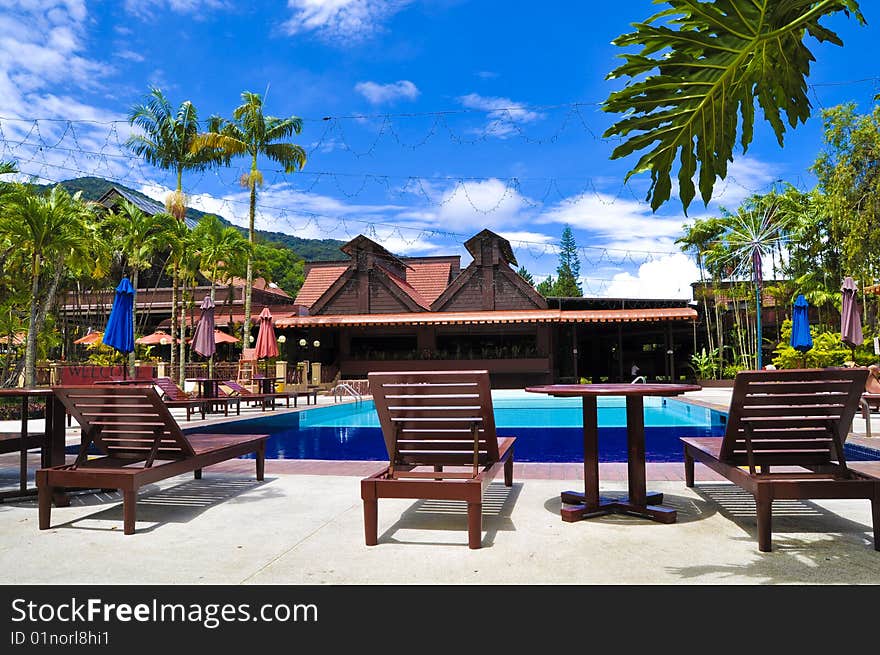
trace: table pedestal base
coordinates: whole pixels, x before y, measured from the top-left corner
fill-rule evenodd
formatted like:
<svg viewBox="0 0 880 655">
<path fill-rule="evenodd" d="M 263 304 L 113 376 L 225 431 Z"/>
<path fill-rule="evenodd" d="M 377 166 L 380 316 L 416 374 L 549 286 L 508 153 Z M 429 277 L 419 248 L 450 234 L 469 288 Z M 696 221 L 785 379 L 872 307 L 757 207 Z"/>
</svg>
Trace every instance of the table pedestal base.
<svg viewBox="0 0 880 655">
<path fill-rule="evenodd" d="M 614 513 L 624 513 L 650 519 L 662 523 L 674 523 L 677 518 L 677 511 L 673 509 L 662 507 L 663 493 L 651 492 L 646 493 L 646 504 L 638 504 L 632 501 L 627 497 L 613 498 L 600 496 L 598 505 L 592 505 L 586 502 L 584 492 L 564 491 L 561 495 L 561 499 L 564 505 L 561 511 L 561 519 L 566 522 L 574 522 L 584 519 Z"/>
</svg>

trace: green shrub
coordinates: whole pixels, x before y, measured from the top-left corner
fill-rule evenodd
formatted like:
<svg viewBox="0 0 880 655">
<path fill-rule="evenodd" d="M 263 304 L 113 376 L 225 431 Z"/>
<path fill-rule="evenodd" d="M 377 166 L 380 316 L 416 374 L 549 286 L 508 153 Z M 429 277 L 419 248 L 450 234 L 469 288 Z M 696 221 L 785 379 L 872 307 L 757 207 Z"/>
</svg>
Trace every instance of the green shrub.
<svg viewBox="0 0 880 655">
<path fill-rule="evenodd" d="M 785 320 L 782 327 L 781 334 L 782 339 L 774 351 L 773 364 L 779 369 L 806 368 L 821 368 L 835 366 L 840 366 L 849 361 L 853 361 L 853 350 L 842 342 L 839 332 L 818 332 L 817 326 L 811 326 L 811 334 L 813 338 L 813 348 L 805 353 L 798 352 L 790 346 L 791 330 L 791 320 Z M 855 364 L 861 366 L 865 366 L 877 362 L 878 358 L 873 352 L 873 336 L 865 332 L 865 343 L 855 349 Z"/>
</svg>

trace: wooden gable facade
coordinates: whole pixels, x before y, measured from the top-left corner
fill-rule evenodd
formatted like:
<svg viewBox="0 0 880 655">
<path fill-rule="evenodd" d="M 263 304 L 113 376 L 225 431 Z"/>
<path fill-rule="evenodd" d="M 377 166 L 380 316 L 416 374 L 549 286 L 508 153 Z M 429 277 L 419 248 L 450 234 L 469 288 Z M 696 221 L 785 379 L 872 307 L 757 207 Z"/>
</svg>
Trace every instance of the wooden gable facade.
<svg viewBox="0 0 880 655">
<path fill-rule="evenodd" d="M 340 265 L 345 262 L 323 262 L 307 270 L 307 286 L 310 275 L 328 285 L 314 300 L 311 284 L 297 301 L 309 305 L 309 315 L 391 314 L 417 312 L 446 312 L 547 309 L 546 300 L 511 267 L 517 264 L 510 245 L 506 239 L 488 230 L 484 230 L 466 242 L 465 247 L 474 259 L 462 272 L 457 257 L 399 258 L 361 234 L 340 249 L 351 258 L 343 269 Z"/>
</svg>

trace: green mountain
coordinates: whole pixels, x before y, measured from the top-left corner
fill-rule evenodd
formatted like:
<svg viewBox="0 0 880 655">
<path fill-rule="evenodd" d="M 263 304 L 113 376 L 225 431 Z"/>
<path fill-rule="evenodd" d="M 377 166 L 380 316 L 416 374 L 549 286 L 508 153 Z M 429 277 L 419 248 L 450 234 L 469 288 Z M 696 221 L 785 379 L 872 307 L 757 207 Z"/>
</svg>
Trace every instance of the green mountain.
<svg viewBox="0 0 880 655">
<path fill-rule="evenodd" d="M 277 243 L 282 245 L 306 261 L 340 259 L 342 255 L 339 249 L 345 242 L 334 239 L 305 239 L 280 232 L 256 230 L 257 241 Z M 59 183 L 72 194 L 80 190 L 84 199 L 96 201 L 110 189 L 114 187 L 152 204 L 161 204 L 140 192 L 120 184 L 98 177 L 81 177 L 63 181 Z M 193 208 L 187 208 L 187 218 L 199 221 L 206 213 Z M 225 217 L 218 216 L 223 224 L 232 225 Z M 33 185 L 37 188 L 48 188 L 48 185 Z M 246 228 L 237 227 L 246 235 Z"/>
</svg>

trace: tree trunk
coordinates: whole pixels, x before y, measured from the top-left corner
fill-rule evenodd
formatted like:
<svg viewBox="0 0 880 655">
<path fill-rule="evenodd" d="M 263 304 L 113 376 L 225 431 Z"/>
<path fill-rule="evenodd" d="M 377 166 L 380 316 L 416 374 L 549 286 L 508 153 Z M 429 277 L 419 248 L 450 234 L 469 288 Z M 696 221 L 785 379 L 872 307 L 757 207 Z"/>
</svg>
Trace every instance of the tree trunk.
<svg viewBox="0 0 880 655">
<path fill-rule="evenodd" d="M 185 305 L 186 287 L 185 280 L 180 289 L 181 301 L 180 310 L 178 316 L 180 329 L 179 330 L 179 361 L 178 384 L 182 389 L 185 381 L 186 351 L 186 343 L 185 339 L 186 333 L 186 318 Z"/>
<path fill-rule="evenodd" d="M 40 253 L 35 253 L 32 258 L 32 281 L 31 294 L 32 302 L 30 307 L 29 320 L 26 342 L 24 373 L 24 387 L 33 387 L 35 383 L 36 372 L 35 368 L 36 360 L 36 348 L 38 303 L 36 301 L 38 296 L 41 258 Z"/>
<path fill-rule="evenodd" d="M 175 334 L 176 336 L 177 321 L 178 283 L 179 285 L 178 272 L 178 265 L 175 261 L 173 265 L 173 279 L 172 288 L 171 307 L 170 328 L 169 332 L 171 336 L 170 355 L 170 377 L 174 379 L 177 357 L 177 351 L 174 344 Z"/>
<path fill-rule="evenodd" d="M 244 315 L 242 337 L 243 348 L 249 347 L 250 343 L 249 339 L 251 324 L 251 301 L 253 281 L 253 253 L 251 249 L 248 255 L 244 304 Z M 249 226 L 249 242 L 253 250 L 255 242 L 255 218 L 256 196 L 256 179 L 252 174 L 250 183 Z M 252 173 L 255 171 L 255 161 L 252 169 Z"/>
<path fill-rule="evenodd" d="M 132 330 L 133 336 L 136 336 L 137 321 L 136 318 L 136 306 L 139 272 L 138 268 L 134 266 L 132 276 L 134 292 L 132 307 Z M 136 373 L 135 368 L 136 354 L 134 348 L 128 358 L 129 377 L 134 378 Z"/>
</svg>

